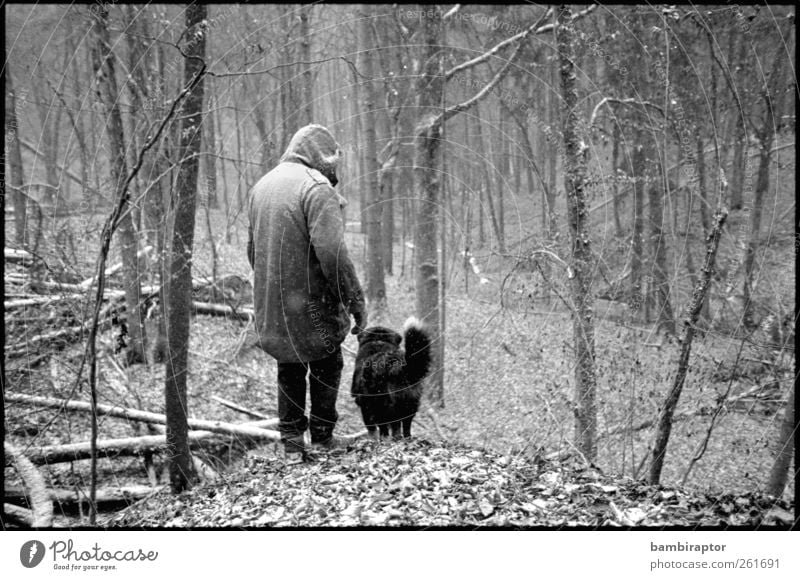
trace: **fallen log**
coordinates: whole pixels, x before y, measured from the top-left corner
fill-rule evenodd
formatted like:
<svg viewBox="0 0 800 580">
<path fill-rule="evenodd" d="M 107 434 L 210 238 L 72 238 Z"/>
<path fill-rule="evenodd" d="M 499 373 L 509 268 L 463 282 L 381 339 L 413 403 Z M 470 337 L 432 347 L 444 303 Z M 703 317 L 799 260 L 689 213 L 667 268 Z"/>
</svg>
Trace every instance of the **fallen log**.
<svg viewBox="0 0 800 580">
<path fill-rule="evenodd" d="M 226 305 L 193 301 L 192 308 L 194 313 L 215 316 L 221 316 L 234 318 L 249 321 L 255 317 L 253 308 L 246 308 L 234 309 Z"/>
<path fill-rule="evenodd" d="M 6 357 L 14 357 L 26 355 L 37 348 L 40 343 L 48 342 L 57 339 L 80 334 L 83 332 L 88 332 L 87 328 L 83 326 L 72 326 L 24 339 L 21 344 L 6 345 L 5 350 Z M 108 318 L 100 321 L 98 328 L 103 329 L 110 326 L 111 320 Z"/>
<path fill-rule="evenodd" d="M 16 308 L 20 308 L 40 305 L 44 306 L 50 304 L 70 300 L 81 300 L 86 298 L 86 294 L 50 294 L 46 295 L 28 296 L 27 297 L 3 302 L 6 311 Z"/>
<path fill-rule="evenodd" d="M 9 503 L 3 503 L 3 528 L 6 529 L 10 523 L 11 524 L 23 528 L 28 528 L 33 527 L 33 514 L 31 510 Z"/>
<path fill-rule="evenodd" d="M 7 441 L 4 444 L 4 452 L 10 459 L 27 488 L 28 492 L 20 491 L 22 497 L 31 508 L 31 526 L 36 527 L 51 527 L 53 515 L 52 504 L 43 477 L 32 463 L 18 450 Z"/>
<path fill-rule="evenodd" d="M 101 440 L 97 440 L 97 451 L 98 457 L 113 458 L 113 457 L 139 455 L 148 452 L 162 451 L 166 449 L 166 435 L 153 435 L 147 436 Z M 54 445 L 28 449 L 25 455 L 34 465 L 51 464 L 91 459 L 91 445 L 89 441 L 77 443 Z M 208 431 L 189 431 L 189 442 L 194 444 L 219 437 L 219 434 Z"/>
<path fill-rule="evenodd" d="M 193 419 L 187 419 L 190 430 L 203 430 L 250 438 L 262 441 L 280 441 L 280 434 L 276 431 L 268 430 L 260 428 L 217 421 Z M 37 396 L 5 392 L 5 402 L 15 402 L 29 405 L 83 412 L 91 412 L 91 406 L 89 402 L 60 400 Z M 107 415 L 129 420 L 162 425 L 166 425 L 166 415 L 148 412 L 111 405 L 97 404 L 97 415 Z"/>
<path fill-rule="evenodd" d="M 251 427 L 266 428 L 277 427 L 279 423 L 279 418 L 272 418 L 268 419 L 254 421 L 250 421 L 243 423 L 243 425 L 253 426 Z"/>
<path fill-rule="evenodd" d="M 98 489 L 96 493 L 96 504 L 104 504 L 130 503 L 144 498 L 160 490 L 163 486 L 155 487 L 139 485 L 137 486 L 119 487 Z M 61 488 L 52 488 L 48 490 L 49 496 L 48 504 L 51 510 L 53 501 L 64 506 L 69 506 L 81 503 L 89 504 L 88 489 L 84 491 Z M 26 497 L 22 489 L 18 487 L 6 487 L 4 493 L 5 502 L 20 504 L 26 502 Z"/>
<path fill-rule="evenodd" d="M 98 457 L 110 458 L 124 456 L 133 456 L 162 451 L 166 449 L 166 436 L 162 434 L 146 436 L 103 440 L 97 442 Z M 91 442 L 81 442 L 79 443 L 54 445 L 28 449 L 25 456 L 35 465 L 51 464 L 91 459 Z M 221 434 L 208 431 L 195 430 L 189 432 L 188 436 L 190 445 L 194 448 L 200 447 L 204 443 L 212 443 L 219 442 L 225 444 L 226 439 L 222 438 Z M 260 428 L 268 428 L 277 427 L 279 419 L 273 418 L 264 420 L 248 422 L 241 425 Z M 161 425 L 150 425 L 163 434 L 166 429 Z M 6 460 L 6 468 L 10 464 Z"/>
<path fill-rule="evenodd" d="M 28 264 L 34 262 L 34 256 L 30 253 L 24 250 L 11 248 L 4 248 L 4 258 L 6 262 Z"/>
<path fill-rule="evenodd" d="M 107 268 L 104 273 L 104 277 L 108 278 L 118 271 L 122 269 L 123 265 L 121 262 Z M 85 290 L 89 290 L 96 281 L 96 275 L 86 279 L 77 285 Z M 148 255 L 153 250 L 152 246 L 147 246 L 139 251 L 136 255 L 137 260 L 143 256 Z"/>
</svg>

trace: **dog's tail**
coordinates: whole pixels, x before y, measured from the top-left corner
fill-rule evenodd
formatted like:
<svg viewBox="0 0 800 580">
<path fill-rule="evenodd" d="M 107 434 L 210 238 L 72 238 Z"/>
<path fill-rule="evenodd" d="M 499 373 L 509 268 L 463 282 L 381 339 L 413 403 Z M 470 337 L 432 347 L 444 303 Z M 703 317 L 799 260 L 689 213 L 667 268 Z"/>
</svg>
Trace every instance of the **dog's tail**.
<svg viewBox="0 0 800 580">
<path fill-rule="evenodd" d="M 407 381 L 412 385 L 419 382 L 429 373 L 431 364 L 431 341 L 429 333 L 418 319 L 414 317 L 409 317 L 404 324 L 404 345 L 406 364 L 405 369 Z"/>
</svg>

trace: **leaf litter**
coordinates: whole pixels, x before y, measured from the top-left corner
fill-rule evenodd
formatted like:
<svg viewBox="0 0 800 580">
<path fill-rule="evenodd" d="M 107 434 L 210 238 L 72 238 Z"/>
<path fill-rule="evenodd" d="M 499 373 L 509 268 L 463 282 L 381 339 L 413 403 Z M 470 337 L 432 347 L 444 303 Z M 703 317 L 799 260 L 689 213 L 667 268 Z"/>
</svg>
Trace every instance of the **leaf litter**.
<svg viewBox="0 0 800 580">
<path fill-rule="evenodd" d="M 240 470 L 224 476 L 219 482 L 201 484 L 177 497 L 165 490 L 122 511 L 104 524 L 110 527 L 232 527 L 236 528 L 295 527 L 454 527 L 479 528 L 669 526 L 792 526 L 794 505 L 757 493 L 719 496 L 660 486 L 650 486 L 627 477 L 609 476 L 571 456 L 557 461 L 522 455 L 510 456 L 453 443 L 443 443 L 417 438 L 395 442 L 359 441 L 343 453 L 320 453 L 312 462 L 287 467 L 278 457 L 249 456 Z"/>
</svg>

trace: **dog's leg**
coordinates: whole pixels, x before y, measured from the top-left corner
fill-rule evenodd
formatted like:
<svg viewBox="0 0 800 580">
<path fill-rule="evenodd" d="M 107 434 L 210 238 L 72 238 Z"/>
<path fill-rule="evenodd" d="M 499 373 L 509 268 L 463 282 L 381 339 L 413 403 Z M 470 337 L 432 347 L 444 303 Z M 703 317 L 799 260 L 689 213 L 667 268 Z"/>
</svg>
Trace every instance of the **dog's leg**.
<svg viewBox="0 0 800 580">
<path fill-rule="evenodd" d="M 403 432 L 403 437 L 407 438 L 411 437 L 411 425 L 415 415 L 411 415 L 404 418 L 402 422 Z"/>
<path fill-rule="evenodd" d="M 395 421 L 391 423 L 392 438 L 395 439 L 400 439 L 401 437 L 401 421 Z"/>
<path fill-rule="evenodd" d="M 369 409 L 368 404 L 363 401 L 358 401 L 362 416 L 362 419 L 370 437 L 370 438 L 375 439 L 377 435 L 376 419 L 373 412 Z"/>
</svg>

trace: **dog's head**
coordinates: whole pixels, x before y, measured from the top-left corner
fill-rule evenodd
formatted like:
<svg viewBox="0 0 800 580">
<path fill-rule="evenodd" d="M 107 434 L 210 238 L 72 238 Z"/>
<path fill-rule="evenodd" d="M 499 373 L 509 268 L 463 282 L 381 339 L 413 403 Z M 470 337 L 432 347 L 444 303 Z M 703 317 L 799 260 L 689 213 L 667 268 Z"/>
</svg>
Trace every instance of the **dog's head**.
<svg viewBox="0 0 800 580">
<path fill-rule="evenodd" d="M 358 340 L 359 346 L 374 342 L 386 342 L 398 346 L 400 345 L 402 338 L 400 334 L 386 327 L 374 326 L 361 331 L 358 335 Z"/>
</svg>

